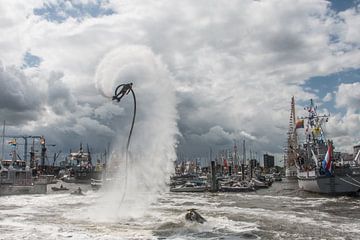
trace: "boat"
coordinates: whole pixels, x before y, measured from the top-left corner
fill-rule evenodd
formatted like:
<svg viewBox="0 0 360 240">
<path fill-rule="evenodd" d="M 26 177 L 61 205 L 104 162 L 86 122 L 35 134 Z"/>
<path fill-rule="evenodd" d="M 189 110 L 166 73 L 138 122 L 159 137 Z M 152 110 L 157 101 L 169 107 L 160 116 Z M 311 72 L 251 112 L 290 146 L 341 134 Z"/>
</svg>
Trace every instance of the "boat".
<svg viewBox="0 0 360 240">
<path fill-rule="evenodd" d="M 282 178 L 281 173 L 273 173 L 273 177 L 274 181 L 282 181 Z"/>
<path fill-rule="evenodd" d="M 81 191 L 83 190 L 79 187 L 78 189 L 72 192 L 71 191 L 71 195 L 77 195 L 81 196 L 86 195 Z"/>
<path fill-rule="evenodd" d="M 260 173 L 256 173 L 258 174 L 255 174 L 255 178 L 252 178 L 260 182 L 262 182 L 269 186 L 269 187 L 273 184 L 274 180 L 272 176 L 273 175 L 265 174 L 265 175 Z M 254 183 L 257 181 L 253 181 Z"/>
<path fill-rule="evenodd" d="M 32 176 L 32 169 L 27 166 L 25 161 L 19 160 L 2 160 L 0 163 L 0 196 L 8 195 L 31 194 L 45 194 L 47 191 L 47 183 L 39 183 L 35 182 Z"/>
<path fill-rule="evenodd" d="M 255 178 L 253 178 L 251 179 L 252 185 L 253 185 L 255 189 L 268 188 L 270 187 L 272 183 L 270 183 L 266 181 L 261 181 Z"/>
<path fill-rule="evenodd" d="M 62 185 L 59 187 L 52 187 L 50 188 L 54 191 L 68 191 L 69 189 L 65 187 L 63 187 Z"/>
<path fill-rule="evenodd" d="M 225 192 L 251 192 L 256 190 L 252 182 L 250 181 L 239 181 L 229 184 L 222 184 L 220 187 L 220 191 Z"/>
<path fill-rule="evenodd" d="M 101 188 L 103 185 L 103 180 L 95 179 L 91 179 L 91 186 L 93 190 L 97 190 Z"/>
<path fill-rule="evenodd" d="M 0 196 L 8 195 L 31 194 L 45 194 L 47 191 L 47 182 L 38 182 L 34 181 L 33 174 L 33 169 L 29 166 L 31 166 L 31 162 L 27 161 L 26 157 L 27 151 L 26 153 L 27 142 L 28 138 L 39 138 L 44 140 L 43 136 L 5 136 L 5 120 L 2 133 L 2 152 L 0 162 Z M 17 138 L 21 138 L 25 139 L 24 152 L 24 160 L 18 159 L 17 148 Z M 5 137 L 10 137 L 13 139 L 8 142 L 11 147 L 11 154 L 12 158 L 9 160 L 4 159 L 4 147 Z"/>
<path fill-rule="evenodd" d="M 203 185 L 197 185 L 196 183 L 190 182 L 186 182 L 185 184 L 173 187 L 170 188 L 170 191 L 173 192 L 204 192 L 208 190 L 208 188 L 207 186 L 202 184 Z"/>
<path fill-rule="evenodd" d="M 82 144 L 80 144 L 80 148 L 78 152 L 73 152 L 69 154 L 69 159 L 72 164 L 68 168 L 68 174 L 64 175 L 61 179 L 65 182 L 70 183 L 83 183 L 87 184 L 91 183 L 91 179 L 95 179 L 100 180 L 102 177 L 102 168 L 99 162 L 95 167 L 92 163 L 92 160 L 89 148 L 89 146 L 86 153 L 83 149 Z"/>
<path fill-rule="evenodd" d="M 183 185 L 188 182 L 192 182 L 200 177 L 196 174 L 192 173 L 187 173 L 185 174 L 181 174 L 175 175 L 170 177 L 170 185 L 173 187 L 181 185 Z"/>
<path fill-rule="evenodd" d="M 313 100 L 310 100 L 310 104 L 306 109 L 309 115 L 299 119 L 295 129 L 305 128 L 305 138 L 303 144 L 296 147 L 295 151 L 297 156 L 295 163 L 297 170 L 297 175 L 299 188 L 306 191 L 324 194 L 337 195 L 354 194 L 358 194 L 360 190 L 360 167 L 358 161 L 352 161 L 346 164 L 344 162 L 341 158 L 341 152 L 335 152 L 335 147 L 333 141 L 325 138 L 325 134 L 323 126 L 328 120 L 329 115 L 319 115 L 317 112 L 317 107 L 314 105 Z M 305 126 L 305 119 L 306 121 L 306 129 Z"/>
<path fill-rule="evenodd" d="M 51 175 L 47 174 L 49 175 L 39 175 L 35 180 L 38 182 L 42 182 L 48 184 L 55 184 L 59 181 L 55 178 L 55 175 Z"/>
</svg>

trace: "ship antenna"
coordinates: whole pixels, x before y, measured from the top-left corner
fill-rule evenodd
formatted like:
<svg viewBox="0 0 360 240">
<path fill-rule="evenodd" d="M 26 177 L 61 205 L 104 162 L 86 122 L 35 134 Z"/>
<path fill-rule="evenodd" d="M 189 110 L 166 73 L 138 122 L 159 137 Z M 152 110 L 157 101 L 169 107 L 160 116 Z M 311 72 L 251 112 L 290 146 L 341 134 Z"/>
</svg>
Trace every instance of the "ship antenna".
<svg viewBox="0 0 360 240">
<path fill-rule="evenodd" d="M 134 92 L 132 88 L 133 83 L 128 83 L 126 84 L 121 84 L 115 89 L 115 93 L 113 97 L 112 96 L 112 100 L 117 100 L 115 101 L 120 102 L 123 97 L 131 92 L 132 94 L 134 103 L 133 114 L 132 122 L 130 130 L 126 147 L 125 170 L 125 176 L 124 189 L 120 204 L 124 201 L 126 193 L 127 187 L 127 181 L 128 175 L 127 177 L 127 172 L 129 149 L 130 142 L 134 125 L 135 121 L 136 113 L 136 97 Z"/>
</svg>

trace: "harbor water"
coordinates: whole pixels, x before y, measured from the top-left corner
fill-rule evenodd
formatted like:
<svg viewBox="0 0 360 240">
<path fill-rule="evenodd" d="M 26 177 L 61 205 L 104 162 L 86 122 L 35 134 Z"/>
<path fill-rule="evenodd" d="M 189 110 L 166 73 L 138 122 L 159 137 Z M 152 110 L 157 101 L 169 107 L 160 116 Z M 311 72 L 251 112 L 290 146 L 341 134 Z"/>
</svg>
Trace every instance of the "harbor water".
<svg viewBox="0 0 360 240">
<path fill-rule="evenodd" d="M 75 196 L 68 193 L 57 193 L 49 191 L 47 195 L 30 195 L 4 196 L 0 197 L 0 239 L 167 239 L 360 239 L 360 197 L 330 197 L 314 194 L 310 194 L 297 189 L 297 182 L 283 181 L 274 183 L 272 187 L 251 193 L 162 193 L 156 202 L 136 216 L 132 216 L 116 220 L 96 219 L 88 217 L 93 205 L 97 203 L 103 193 L 94 191 L 82 185 L 85 196 Z M 184 217 L 189 208 L 194 208 L 207 220 L 204 224 L 187 222 Z M 73 190 L 78 186 L 72 185 Z"/>
</svg>

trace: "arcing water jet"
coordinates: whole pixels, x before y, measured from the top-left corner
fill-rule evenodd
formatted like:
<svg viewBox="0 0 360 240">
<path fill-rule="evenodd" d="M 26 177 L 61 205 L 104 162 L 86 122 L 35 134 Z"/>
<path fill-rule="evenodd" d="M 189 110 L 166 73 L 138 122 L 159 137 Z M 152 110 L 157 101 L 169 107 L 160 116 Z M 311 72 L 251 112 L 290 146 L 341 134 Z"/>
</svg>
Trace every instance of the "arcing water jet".
<svg viewBox="0 0 360 240">
<path fill-rule="evenodd" d="M 112 164 L 119 167 L 115 177 L 121 181 L 114 181 L 114 186 L 108 190 L 99 206 L 99 211 L 95 212 L 97 220 L 106 220 L 133 217 L 145 214 L 147 207 L 163 192 L 169 190 L 166 184 L 173 169 L 173 162 L 176 158 L 175 148 L 177 143 L 176 137 L 178 133 L 175 91 L 170 74 L 160 58 L 153 53 L 149 48 L 142 46 L 126 46 L 113 50 L 103 58 L 96 71 L 96 84 L 102 94 L 109 98 L 111 89 L 115 89 L 121 82 L 132 81 L 136 87 L 137 102 L 136 117 L 136 127 L 132 133 L 131 139 L 131 147 L 126 158 L 124 146 L 128 146 L 130 142 L 126 143 L 129 127 L 128 112 L 131 112 L 131 104 L 119 88 L 114 100 L 120 99 L 124 114 L 113 120 L 114 124 L 112 126 L 117 136 L 113 143 L 111 159 Z M 127 187 L 124 186 L 125 179 L 127 176 Z M 123 195 L 126 194 L 126 199 L 122 202 Z M 125 168 L 127 157 L 129 165 Z M 116 210 L 120 202 L 120 209 Z"/>
</svg>

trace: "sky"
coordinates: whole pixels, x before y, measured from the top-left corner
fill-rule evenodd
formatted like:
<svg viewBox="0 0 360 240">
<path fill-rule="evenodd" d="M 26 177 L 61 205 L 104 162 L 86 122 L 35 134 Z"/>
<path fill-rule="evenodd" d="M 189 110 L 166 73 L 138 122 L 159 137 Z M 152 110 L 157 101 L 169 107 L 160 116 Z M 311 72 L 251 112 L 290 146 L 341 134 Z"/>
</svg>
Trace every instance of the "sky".
<svg viewBox="0 0 360 240">
<path fill-rule="evenodd" d="M 336 150 L 351 152 L 353 145 L 360 143 L 360 1 L 287 0 L 232 0 L 226 1 L 204 0 L 195 1 L 85 0 L 10 1 L 0 0 L 0 121 L 6 121 L 6 133 L 20 135 L 44 135 L 49 143 L 56 144 L 54 151 L 76 149 L 81 142 L 90 146 L 93 152 L 101 152 L 119 135 L 127 135 L 132 116 L 130 97 L 120 103 L 112 102 L 110 98 L 116 86 L 121 83 L 134 82 L 134 90 L 140 105 L 151 108 L 139 114 L 137 120 L 146 119 L 146 114 L 162 114 L 162 105 L 153 110 L 147 103 L 148 96 L 164 91 L 154 91 L 147 87 L 146 73 L 166 80 L 175 93 L 176 126 L 170 131 L 176 135 L 178 156 L 190 158 L 208 157 L 211 148 L 214 155 L 222 149 L 231 149 L 234 143 L 240 145 L 245 138 L 248 148 L 260 156 L 265 153 L 274 154 L 279 162 L 285 145 L 290 113 L 291 96 L 295 96 L 297 116 L 305 115 L 304 108 L 313 98 L 320 112 L 331 114 L 326 129 L 327 137 L 333 139 Z M 163 88 L 162 79 L 156 87 Z M 114 72 L 104 74 L 106 68 Z"/>
</svg>

